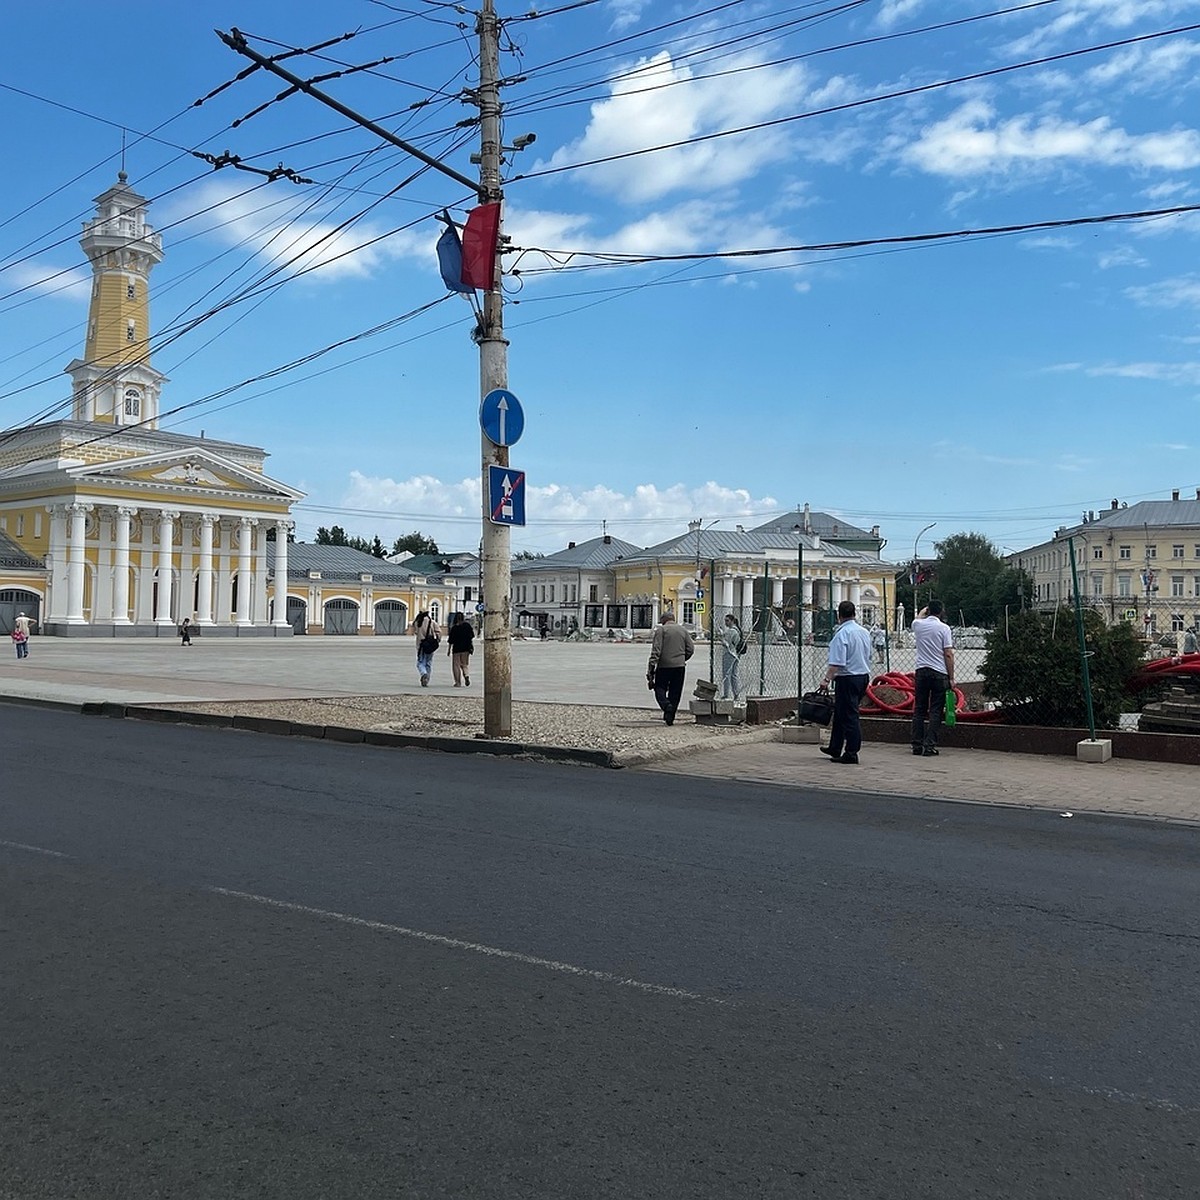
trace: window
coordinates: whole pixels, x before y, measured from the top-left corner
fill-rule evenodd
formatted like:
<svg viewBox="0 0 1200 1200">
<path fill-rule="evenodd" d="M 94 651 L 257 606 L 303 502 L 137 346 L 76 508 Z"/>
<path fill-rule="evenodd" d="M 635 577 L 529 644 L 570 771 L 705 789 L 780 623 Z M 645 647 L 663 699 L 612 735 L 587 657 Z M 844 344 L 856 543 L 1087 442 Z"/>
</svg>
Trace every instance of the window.
<svg viewBox="0 0 1200 1200">
<path fill-rule="evenodd" d="M 1182 597 L 1184 594 L 1184 576 L 1180 575 L 1173 575 L 1171 578 L 1171 595 L 1174 597 Z"/>
<path fill-rule="evenodd" d="M 140 391 L 135 388 L 127 388 L 124 393 L 124 412 L 126 416 L 136 417 L 140 417 Z"/>
<path fill-rule="evenodd" d="M 590 628 L 600 628 L 603 624 L 603 606 L 596 604 L 590 604 L 585 606 L 584 619 L 584 626 Z M 591 590 L 595 592 L 594 585 Z"/>
<path fill-rule="evenodd" d="M 1147 544 L 1145 548 L 1145 555 L 1147 559 L 1155 559 L 1157 556 L 1157 549 L 1156 545 L 1151 545 Z"/>
<path fill-rule="evenodd" d="M 693 625 L 695 622 L 695 601 L 685 600 L 682 605 L 682 623 L 685 625 Z"/>
<path fill-rule="evenodd" d="M 1093 547 L 1093 558 L 1096 560 L 1102 560 L 1104 556 L 1103 547 Z"/>
<path fill-rule="evenodd" d="M 611 628 L 625 628 L 627 624 L 627 617 L 628 611 L 625 605 L 611 604 L 607 606 L 607 625 Z"/>
<path fill-rule="evenodd" d="M 550 603 L 553 603 L 555 600 L 555 585 L 551 584 L 549 587 L 549 593 L 548 598 Z"/>
<path fill-rule="evenodd" d="M 1172 557 L 1175 559 L 1182 559 L 1184 556 L 1184 548 L 1183 544 L 1172 544 Z"/>
<path fill-rule="evenodd" d="M 473 589 L 470 587 L 465 587 L 463 595 L 464 602 L 470 602 L 473 598 Z"/>
<path fill-rule="evenodd" d="M 652 629 L 653 617 L 653 605 L 631 605 L 631 629 Z"/>
<path fill-rule="evenodd" d="M 135 324 L 133 320 L 127 321 L 126 340 L 131 343 L 135 341 Z"/>
<path fill-rule="evenodd" d="M 127 299 L 132 300 L 136 300 L 136 284 L 133 280 L 127 282 Z"/>
<path fill-rule="evenodd" d="M 1200 560 L 1200 543 L 1194 544 L 1194 557 Z"/>
<path fill-rule="evenodd" d="M 18 538 L 23 537 L 25 532 L 25 519 L 24 514 L 18 514 L 16 517 L 16 527 L 15 531 Z"/>
<path fill-rule="evenodd" d="M 588 591 L 588 601 L 594 603 L 598 598 L 598 585 L 594 584 L 590 584 Z"/>
<path fill-rule="evenodd" d="M 1128 575 L 1122 575 L 1118 577 L 1117 586 L 1117 593 L 1119 597 L 1129 597 L 1132 595 L 1131 586 L 1131 577 Z"/>
<path fill-rule="evenodd" d="M 1184 630 L 1185 626 L 1183 615 L 1174 612 L 1171 616 L 1171 630 L 1174 632 L 1180 632 Z"/>
<path fill-rule="evenodd" d="M 1119 547 L 1119 558 L 1125 560 L 1130 560 L 1132 556 L 1132 547 L 1128 545 L 1123 545 Z"/>
<path fill-rule="evenodd" d="M 570 603 L 578 603 L 578 584 L 572 584 L 571 588 Z"/>
<path fill-rule="evenodd" d="M 1092 593 L 1093 597 L 1100 598 L 1104 596 L 1103 585 L 1103 575 L 1092 575 Z"/>
</svg>

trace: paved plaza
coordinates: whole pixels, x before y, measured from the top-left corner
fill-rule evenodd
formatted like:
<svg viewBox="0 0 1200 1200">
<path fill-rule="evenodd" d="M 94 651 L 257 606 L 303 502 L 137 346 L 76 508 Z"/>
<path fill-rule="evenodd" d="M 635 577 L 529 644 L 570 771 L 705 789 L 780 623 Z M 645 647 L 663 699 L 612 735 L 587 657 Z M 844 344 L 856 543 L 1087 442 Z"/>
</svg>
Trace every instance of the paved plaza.
<svg viewBox="0 0 1200 1200">
<path fill-rule="evenodd" d="M 419 687 L 412 638 L 201 639 L 186 649 L 175 639 L 33 639 L 29 659 L 0 658 L 0 698 L 61 703 L 110 702 L 127 705 L 165 705 L 211 701 L 271 701 L 350 696 L 454 695 L 447 658 L 438 657 L 431 689 Z M 866 745 L 857 768 L 830 763 L 814 746 L 756 742 L 667 758 L 650 769 L 686 773 L 700 780 L 739 779 L 809 789 L 866 792 L 1042 808 L 1058 813 L 1116 813 L 1200 823 L 1200 791 L 1194 766 L 1114 760 L 1102 765 L 1080 764 L 1075 759 L 954 749 L 950 734 L 942 755 L 934 759 L 913 758 L 905 745 Z M 646 644 L 531 642 L 513 643 L 513 699 L 520 701 L 651 710 L 645 680 Z M 700 645 L 688 673 L 688 692 L 696 679 L 709 676 L 709 647 Z M 820 668 L 815 657 L 808 687 Z"/>
</svg>

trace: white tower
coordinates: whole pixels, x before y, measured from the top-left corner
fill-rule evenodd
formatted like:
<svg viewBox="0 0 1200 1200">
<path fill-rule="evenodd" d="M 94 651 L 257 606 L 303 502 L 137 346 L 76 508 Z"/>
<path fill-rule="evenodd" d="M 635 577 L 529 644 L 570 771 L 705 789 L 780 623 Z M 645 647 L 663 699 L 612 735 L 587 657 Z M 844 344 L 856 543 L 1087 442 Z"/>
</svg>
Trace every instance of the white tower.
<svg viewBox="0 0 1200 1200">
<path fill-rule="evenodd" d="M 161 237 L 146 223 L 147 200 L 128 186 L 122 170 L 115 185 L 96 198 L 97 216 L 84 224 L 80 244 L 92 264 L 93 280 L 83 360 L 75 358 L 66 369 L 73 382 L 73 420 L 136 426 L 151 429 L 157 428 L 161 387 L 168 380 L 150 366 L 149 273 L 162 259 Z"/>
</svg>

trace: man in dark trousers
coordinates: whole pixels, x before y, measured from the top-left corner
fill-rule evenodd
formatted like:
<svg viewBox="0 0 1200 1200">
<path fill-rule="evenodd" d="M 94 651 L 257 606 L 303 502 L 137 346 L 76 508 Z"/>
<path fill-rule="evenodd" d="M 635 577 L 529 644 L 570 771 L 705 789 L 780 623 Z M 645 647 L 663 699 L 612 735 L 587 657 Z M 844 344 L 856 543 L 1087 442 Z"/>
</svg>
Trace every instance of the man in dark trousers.
<svg viewBox="0 0 1200 1200">
<path fill-rule="evenodd" d="M 856 621 L 856 607 L 852 601 L 844 600 L 838 606 L 839 625 L 829 644 L 828 667 L 820 686 L 822 690 L 827 690 L 832 682 L 834 690 L 834 709 L 829 746 L 819 748 L 835 763 L 857 764 L 861 741 L 861 728 L 858 710 L 868 684 L 872 651 L 871 634 Z"/>
<path fill-rule="evenodd" d="M 654 691 L 656 701 L 662 710 L 664 723 L 672 726 L 682 695 L 687 660 L 694 654 L 694 642 L 690 632 L 676 623 L 673 612 L 668 610 L 663 612 L 653 638 L 647 678 Z"/>
<path fill-rule="evenodd" d="M 946 693 L 954 684 L 954 653 L 951 631 L 943 621 L 943 603 L 932 599 L 911 624 L 916 648 L 914 713 L 912 728 L 912 751 L 913 755 L 934 756 L 938 754 L 937 737 L 943 721 Z"/>
</svg>

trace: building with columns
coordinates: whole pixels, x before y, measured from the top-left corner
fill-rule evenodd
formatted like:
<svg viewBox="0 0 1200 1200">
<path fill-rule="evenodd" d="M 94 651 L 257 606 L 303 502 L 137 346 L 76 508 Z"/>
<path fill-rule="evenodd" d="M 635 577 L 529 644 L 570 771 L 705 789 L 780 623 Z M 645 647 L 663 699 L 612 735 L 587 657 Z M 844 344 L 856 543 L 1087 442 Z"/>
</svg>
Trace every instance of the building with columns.
<svg viewBox="0 0 1200 1200">
<path fill-rule="evenodd" d="M 37 620 L 39 633 L 55 635 L 173 635 L 184 616 L 212 634 L 292 634 L 287 617 L 287 537 L 292 527 L 288 512 L 302 493 L 264 474 L 265 451 L 252 446 L 166 432 L 158 427 L 163 376 L 150 365 L 150 274 L 162 257 L 161 240 L 147 222 L 147 201 L 128 185 L 123 171 L 115 184 L 96 199 L 96 217 L 84 223 L 81 245 L 91 264 L 93 276 L 83 356 L 66 366 L 72 381 L 71 418 L 8 431 L 0 441 L 0 532 L 26 556 L 25 570 L 0 564 L 0 591 L 5 608 L 21 608 Z M 272 574 L 266 550 L 274 538 L 282 559 Z M 28 560 L 42 567 L 31 579 Z"/>
</svg>

